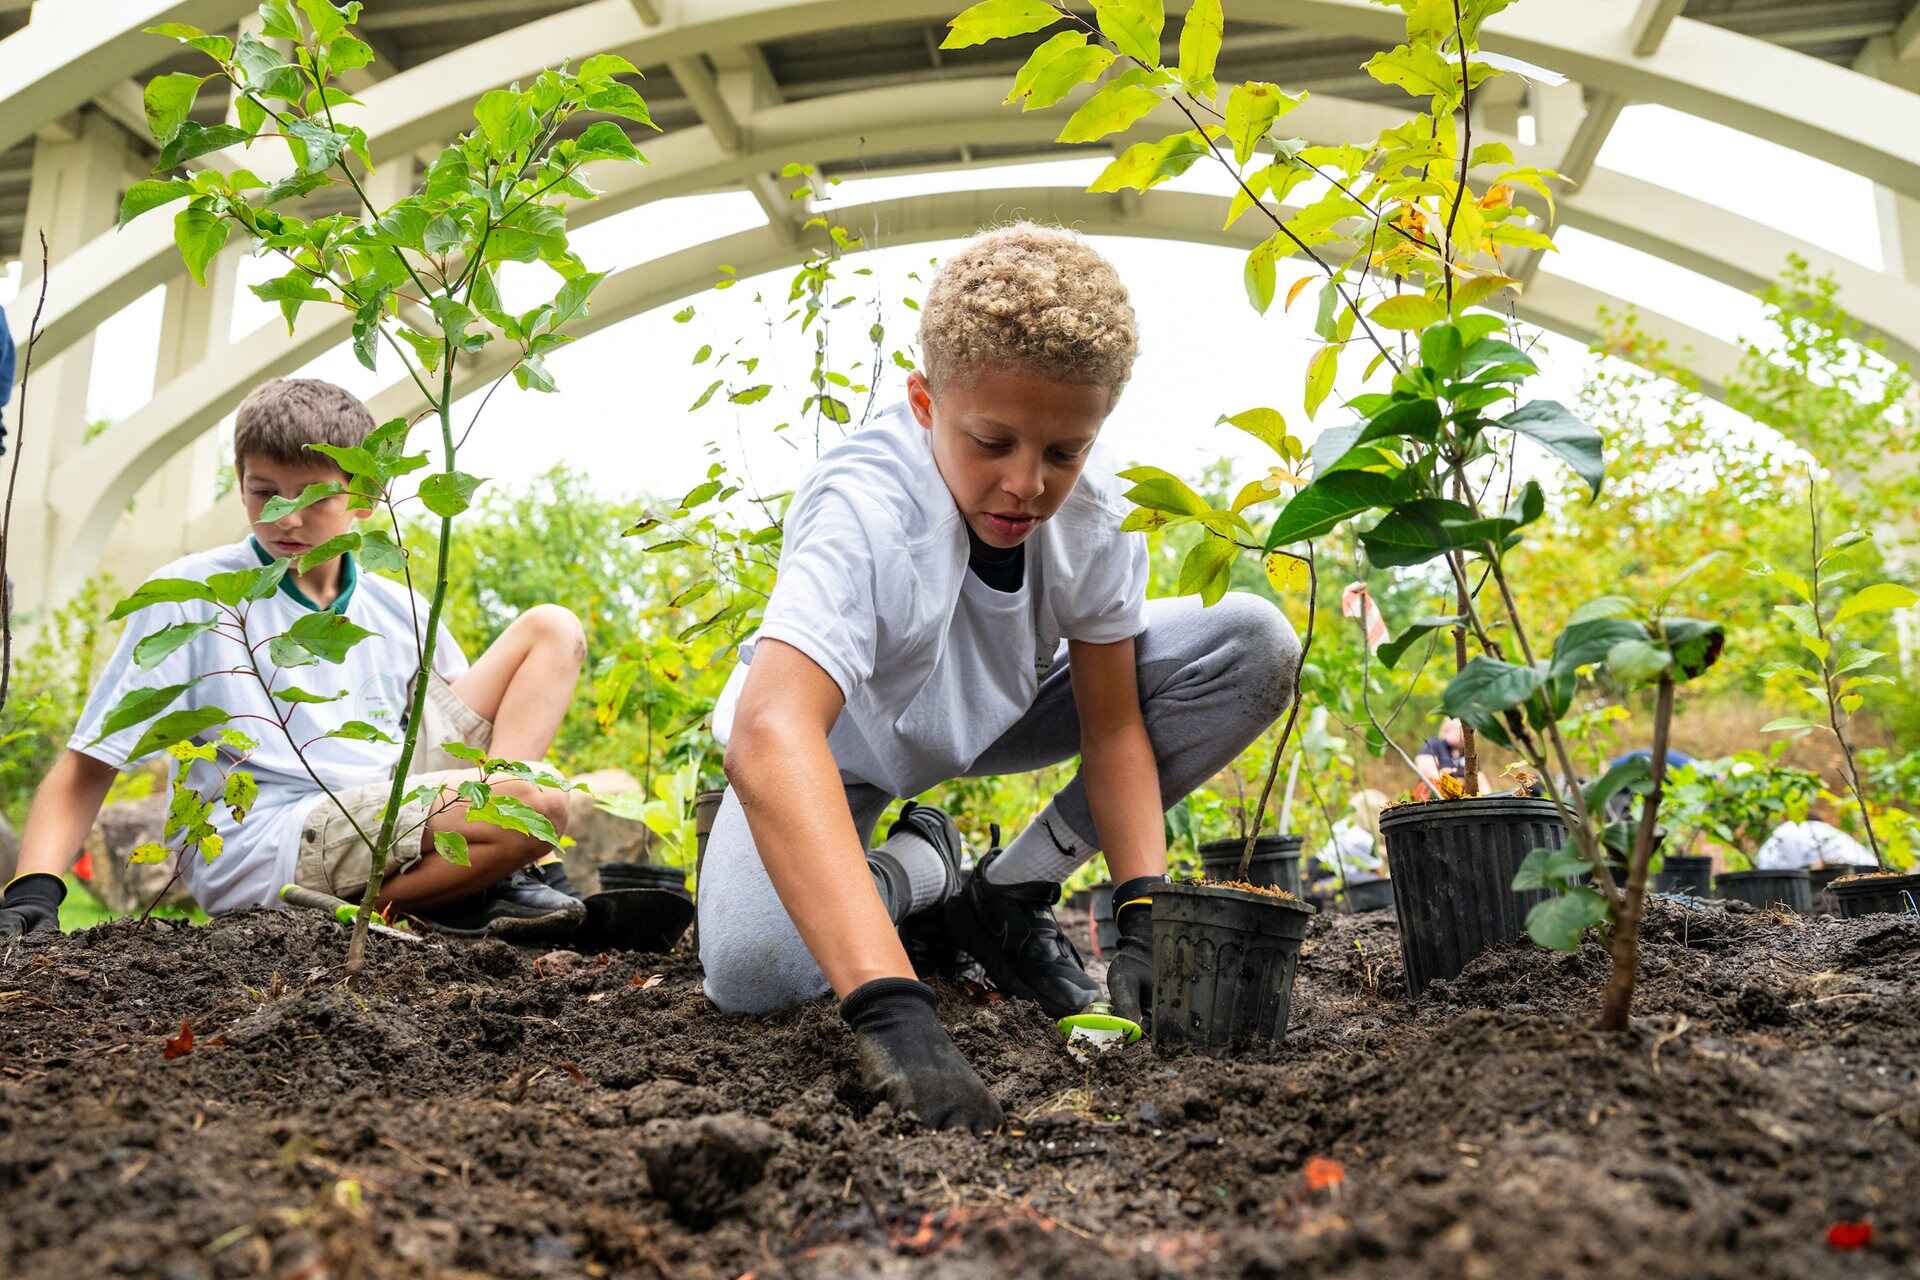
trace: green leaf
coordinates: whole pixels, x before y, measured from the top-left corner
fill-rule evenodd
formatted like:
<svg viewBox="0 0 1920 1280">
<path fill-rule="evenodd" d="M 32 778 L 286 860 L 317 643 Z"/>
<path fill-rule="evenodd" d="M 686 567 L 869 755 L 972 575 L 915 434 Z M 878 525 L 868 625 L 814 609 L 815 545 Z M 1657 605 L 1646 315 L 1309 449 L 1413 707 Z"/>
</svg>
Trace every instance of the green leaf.
<svg viewBox="0 0 1920 1280">
<path fill-rule="evenodd" d="M 1162 0 L 1092 0 L 1097 20 L 1102 32 L 1122 54 L 1134 58 L 1150 67 L 1157 67 L 1160 63 L 1160 37 L 1164 27 L 1164 8 Z"/>
<path fill-rule="evenodd" d="M 1176 591 L 1178 595 L 1201 594 L 1204 605 L 1212 605 L 1224 594 L 1230 578 L 1230 569 L 1237 550 L 1234 544 L 1222 538 L 1209 534 L 1191 548 L 1183 562 Z"/>
<path fill-rule="evenodd" d="M 1359 536 L 1370 563 L 1378 568 L 1407 567 L 1423 564 L 1457 547 L 1459 541 L 1444 527 L 1443 522 L 1471 521 L 1471 511 L 1460 503 L 1442 499 L 1419 499 L 1397 505 L 1372 528 Z"/>
<path fill-rule="evenodd" d="M 222 249 L 230 232 L 230 223 L 209 209 L 190 206 L 176 214 L 174 226 L 176 243 L 185 264 L 196 283 L 205 286 L 205 268 Z"/>
<path fill-rule="evenodd" d="M 1510 887 L 1516 891 L 1557 889 L 1587 872 L 1591 867 L 1575 848 L 1563 846 L 1559 848 L 1537 848 L 1529 852 L 1514 876 Z"/>
<path fill-rule="evenodd" d="M 1379 327 L 1395 330 L 1420 330 L 1446 319 L 1447 311 L 1442 303 L 1419 294 L 1403 293 L 1384 299 L 1368 313 L 1369 320 Z"/>
<path fill-rule="evenodd" d="M 1410 437 L 1431 445 L 1436 438 L 1442 419 L 1439 403 L 1431 398 L 1396 399 L 1371 417 L 1349 447 L 1356 447 L 1389 438 Z"/>
<path fill-rule="evenodd" d="M 467 821 L 484 823 L 530 836 L 551 846 L 558 848 L 560 838 L 549 819 L 532 806 L 512 797 L 499 794 L 489 794 L 484 804 L 470 806 L 467 813 Z"/>
<path fill-rule="evenodd" d="M 192 196 L 197 193 L 191 183 L 177 180 L 143 180 L 130 187 L 123 198 L 117 225 L 122 227 L 141 214 L 176 200 Z"/>
<path fill-rule="evenodd" d="M 1848 548 L 1869 540 L 1871 535 L 1861 530 L 1851 530 L 1840 535 L 1828 543 L 1824 552 L 1819 559 L 1819 564 L 1823 565 Z"/>
<path fill-rule="evenodd" d="M 1670 654 L 1645 639 L 1628 639 L 1620 642 L 1609 649 L 1606 660 L 1606 668 L 1615 679 L 1630 687 L 1652 682 L 1668 669 L 1672 661 Z"/>
<path fill-rule="evenodd" d="M 395 744 L 395 739 L 381 730 L 366 722 L 358 720 L 349 720 L 322 736 L 329 738 Z"/>
<path fill-rule="evenodd" d="M 385 571 L 400 572 L 406 567 L 406 555 L 403 549 L 395 543 L 387 532 L 376 530 L 362 532 L 359 550 L 360 562 L 364 569 L 375 572 Z"/>
<path fill-rule="evenodd" d="M 435 832 L 433 837 L 436 853 L 446 861 L 456 866 L 467 867 L 471 865 L 467 839 L 458 832 Z"/>
<path fill-rule="evenodd" d="M 532 141 L 539 128 L 539 119 L 526 95 L 508 89 L 493 89 L 482 95 L 474 107 L 474 115 L 494 153 L 501 156 L 511 155 Z"/>
<path fill-rule="evenodd" d="M 152 718 L 160 713 L 183 693 L 192 687 L 195 681 L 155 688 L 133 690 L 123 696 L 106 717 L 100 732 L 89 745 L 95 745 L 116 733 Z"/>
<path fill-rule="evenodd" d="M 772 390 L 771 384 L 762 384 L 729 394 L 728 399 L 731 403 L 740 404 L 752 404 L 764 399 Z"/>
<path fill-rule="evenodd" d="M 215 602 L 216 598 L 212 590 L 201 581 L 175 578 L 156 578 L 146 582 L 116 604 L 108 616 L 107 621 L 116 621 L 142 609 L 158 604 L 194 601 Z"/>
<path fill-rule="evenodd" d="M 1761 726 L 1761 732 L 1783 732 L 1802 733 L 1823 727 L 1805 719 L 1797 717 L 1783 717 L 1772 720 Z"/>
<path fill-rule="evenodd" d="M 374 633 L 358 626 L 341 615 L 327 612 L 304 615 L 290 627 L 286 635 L 300 647 L 326 661 L 341 662 L 351 648 Z"/>
<path fill-rule="evenodd" d="M 1833 617 L 1834 624 L 1842 623 L 1854 617 L 1906 608 L 1920 601 L 1920 594 L 1905 586 L 1892 583 L 1880 583 L 1867 586 L 1856 592 L 1841 605 Z"/>
<path fill-rule="evenodd" d="M 1374 472 L 1358 471 L 1338 471 L 1316 480 L 1298 492 L 1282 511 L 1265 541 L 1269 549 L 1320 537 L 1354 515 L 1379 507 L 1390 506 L 1400 494 L 1394 478 Z"/>
<path fill-rule="evenodd" d="M 306 486 L 298 497 L 292 499 L 276 496 L 264 503 L 257 523 L 273 523 L 324 500 L 344 492 L 345 488 L 339 481 L 313 483 Z"/>
<path fill-rule="evenodd" d="M 1383 643 L 1376 652 L 1376 656 L 1389 669 L 1396 667 L 1399 660 L 1417 641 L 1434 631 L 1453 628 L 1462 625 L 1463 619 L 1457 616 L 1429 616 L 1418 619 L 1412 623 L 1399 635 Z"/>
<path fill-rule="evenodd" d="M 636 160 L 641 159 L 641 153 L 624 129 L 613 121 L 599 121 L 587 127 L 577 140 L 574 155 L 575 162 L 582 163 L 603 159 Z"/>
<path fill-rule="evenodd" d="M 1161 102 L 1160 95 L 1145 86 L 1117 80 L 1108 84 L 1091 97 L 1072 115 L 1054 141 L 1062 143 L 1077 143 L 1094 141 L 1129 128 L 1153 110 Z"/>
<path fill-rule="evenodd" d="M 298 559 L 299 572 L 305 573 L 346 553 L 359 550 L 362 543 L 362 534 L 350 531 L 328 540 L 311 549 Z"/>
<path fill-rule="evenodd" d="M 190 738 L 216 725 L 224 723 L 232 717 L 217 706 L 181 710 L 167 714 L 151 725 L 127 756 L 129 763 L 140 760 L 152 752 L 163 749 Z"/>
<path fill-rule="evenodd" d="M 1206 138 L 1196 131 L 1189 130 L 1164 137 L 1158 141 L 1133 144 L 1108 165 L 1088 188 L 1091 193 L 1115 192 L 1130 189 L 1144 192 L 1161 183 L 1183 174 L 1200 158 L 1211 151 Z"/>
<path fill-rule="evenodd" d="M 1599 893 L 1590 887 L 1580 886 L 1536 905 L 1530 910 L 1526 924 L 1529 935 L 1539 946 L 1568 952 L 1578 949 L 1582 937 L 1587 929 L 1605 922 L 1608 913 L 1606 903 Z"/>
<path fill-rule="evenodd" d="M 640 76 L 640 72 L 630 60 L 621 55 L 604 53 L 589 56 L 582 62 L 579 72 L 579 78 L 586 81 L 609 79 L 621 75 Z"/>
<path fill-rule="evenodd" d="M 211 630 L 217 625 L 218 618 L 172 625 L 144 637 L 136 644 L 133 655 L 136 664 L 143 669 L 150 669 L 183 646 Z"/>
<path fill-rule="evenodd" d="M 1541 688 L 1542 677 L 1535 668 L 1519 666 L 1477 655 L 1450 681 L 1443 692 L 1442 707 L 1446 714 L 1458 718 L 1500 745 L 1509 745 L 1502 717 L 1505 712 L 1521 707 Z"/>
<path fill-rule="evenodd" d="M 337 701 L 347 696 L 347 690 L 342 690 L 332 695 L 317 694 L 295 686 L 289 686 L 274 690 L 273 695 L 276 699 L 292 704 L 323 704 Z"/>
<path fill-rule="evenodd" d="M 137 845 L 129 855 L 128 860 L 131 865 L 155 865 L 164 863 L 172 852 L 167 845 L 155 842 L 148 842 Z"/>
<path fill-rule="evenodd" d="M 1215 71 L 1222 42 L 1224 25 L 1221 0 L 1194 0 L 1187 12 L 1181 32 L 1179 72 L 1183 86 L 1195 97 L 1211 103 L 1218 93 Z"/>
<path fill-rule="evenodd" d="M 302 304 L 309 301 L 331 302 L 334 298 L 327 290 L 316 285 L 305 271 L 295 269 L 283 276 L 248 287 L 261 300 L 279 303 L 290 334 L 294 331 L 295 320 Z"/>
<path fill-rule="evenodd" d="M 148 128 L 155 140 L 163 144 L 171 141 L 188 118 L 205 77 L 179 72 L 158 75 L 148 82 L 143 93 L 143 108 Z"/>
<path fill-rule="evenodd" d="M 1309 361 L 1304 403 L 1307 416 L 1311 419 L 1332 390 L 1336 374 L 1340 347 L 1332 343 L 1320 347 Z"/>
<path fill-rule="evenodd" d="M 1220 417 L 1217 422 L 1235 426 L 1268 446 L 1278 457 L 1287 462 L 1297 461 L 1299 451 L 1296 444 L 1290 452 L 1288 446 L 1291 441 L 1284 418 L 1277 410 L 1262 407 L 1250 409 L 1234 415 Z"/>
<path fill-rule="evenodd" d="M 205 580 L 217 603 L 232 606 L 269 597 L 277 590 L 291 563 L 290 559 L 277 559 L 265 565 L 245 570 L 211 574 Z"/>
<path fill-rule="evenodd" d="M 711 382 L 708 386 L 689 408 L 689 412 L 697 411 L 708 403 L 716 392 L 722 387 L 724 380 L 717 379 Z"/>
<path fill-rule="evenodd" d="M 1233 145 L 1236 163 L 1243 168 L 1258 149 L 1258 145 L 1276 119 L 1298 107 L 1305 99 L 1305 93 L 1297 96 L 1287 93 L 1276 84 L 1265 82 L 1246 82 L 1235 87 L 1230 93 L 1225 116 L 1227 137 Z"/>
<path fill-rule="evenodd" d="M 1575 676 L 1579 668 L 1601 664 L 1615 645 L 1628 641 L 1650 639 L 1646 627 L 1628 617 L 1609 614 L 1585 618 L 1578 618 L 1556 639 L 1549 669 L 1550 677 L 1557 679 Z"/>
<path fill-rule="evenodd" d="M 272 637 L 268 645 L 269 660 L 278 668 L 292 668 L 315 664 L 318 659 L 287 634 Z"/>
<path fill-rule="evenodd" d="M 283 127 L 287 144 L 295 162 L 297 172 L 303 174 L 319 174 L 335 164 L 348 141 L 347 136 L 311 119 L 291 119 Z"/>
<path fill-rule="evenodd" d="M 963 48 L 993 40 L 1026 34 L 1044 29 L 1061 19 L 1061 14 L 1042 0 L 984 0 L 969 7 L 949 22 L 949 32 L 940 47 L 944 49 Z"/>
<path fill-rule="evenodd" d="M 553 304 L 553 310 L 546 323 L 548 331 L 558 331 L 578 317 L 587 314 L 589 297 L 593 291 L 606 277 L 606 273 L 588 272 L 575 277 L 565 283 L 556 295 Z"/>
<path fill-rule="evenodd" d="M 347 19 L 329 0 L 298 0 L 299 5 L 313 29 L 316 42 L 323 44 L 331 41 L 345 30 Z M 356 4 L 351 6 L 356 16 L 360 6 Z"/>
<path fill-rule="evenodd" d="M 259 789 L 254 775 L 247 770 L 235 769 L 228 774 L 223 791 L 223 799 L 234 822 L 242 823 L 257 801 Z"/>
<path fill-rule="evenodd" d="M 216 152 L 248 140 L 252 135 L 242 128 L 223 124 L 211 126 L 202 126 L 190 120 L 182 124 L 172 138 L 162 148 L 154 169 L 155 174 L 169 172 L 198 157 Z"/>
<path fill-rule="evenodd" d="M 1661 633 L 1667 649 L 1673 656 L 1677 679 L 1695 679 L 1712 667 L 1724 651 L 1726 627 L 1721 623 L 1695 619 L 1666 617 L 1660 620 Z"/>
<path fill-rule="evenodd" d="M 1191 489 L 1184 481 L 1159 468 L 1143 466 L 1126 469 L 1117 473 L 1118 478 L 1134 482 L 1123 496 L 1138 506 L 1182 516 L 1198 516 L 1208 514 L 1212 509 L 1210 504 Z"/>
<path fill-rule="evenodd" d="M 1283 249 L 1283 236 L 1277 232 L 1249 252 L 1243 270 L 1243 282 L 1250 303 L 1258 313 L 1264 315 L 1272 302 L 1277 284 L 1277 261 Z"/>
<path fill-rule="evenodd" d="M 1052 105 L 1078 84 L 1097 77 L 1114 58 L 1103 46 L 1088 46 L 1088 37 L 1084 32 L 1066 31 L 1052 36 L 1033 52 L 1017 74 L 1012 88 L 1004 101 L 1005 105 L 1021 104 L 1024 111 Z M 1072 61 L 1062 62 L 1071 53 Z"/>
<path fill-rule="evenodd" d="M 1601 437 L 1597 431 L 1556 401 L 1534 401 L 1498 420 L 1497 425 L 1523 434 L 1543 445 L 1570 465 L 1597 498 L 1604 478 L 1604 463 Z"/>
<path fill-rule="evenodd" d="M 1586 785 L 1582 791 L 1583 802 L 1589 815 L 1599 815 L 1612 797 L 1623 790 L 1636 789 L 1643 793 L 1651 779 L 1651 762 L 1647 756 L 1631 755 L 1612 765 L 1602 777 Z"/>
<path fill-rule="evenodd" d="M 616 81 L 606 81 L 587 96 L 586 106 L 591 110 L 635 121 L 656 129 L 644 100 L 637 91 L 627 84 Z"/>
<path fill-rule="evenodd" d="M 448 471 L 428 476 L 420 483 L 419 492 L 423 505 L 433 514 L 446 518 L 456 516 L 470 507 L 473 494 L 485 480 L 459 471 Z"/>
</svg>

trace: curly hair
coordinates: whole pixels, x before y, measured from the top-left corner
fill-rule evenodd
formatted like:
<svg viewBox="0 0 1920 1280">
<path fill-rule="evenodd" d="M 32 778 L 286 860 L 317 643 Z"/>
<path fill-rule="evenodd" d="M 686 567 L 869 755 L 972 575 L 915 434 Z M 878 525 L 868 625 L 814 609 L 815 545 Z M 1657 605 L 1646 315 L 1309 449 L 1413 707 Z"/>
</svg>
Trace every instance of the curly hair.
<svg viewBox="0 0 1920 1280">
<path fill-rule="evenodd" d="M 983 367 L 1012 367 L 1065 382 L 1108 386 L 1116 399 L 1128 380 L 1138 348 L 1137 320 L 1126 289 L 1112 265 L 1076 233 L 1023 221 L 983 233 L 941 263 L 923 304 L 920 337 L 925 376 L 935 392 Z"/>
</svg>

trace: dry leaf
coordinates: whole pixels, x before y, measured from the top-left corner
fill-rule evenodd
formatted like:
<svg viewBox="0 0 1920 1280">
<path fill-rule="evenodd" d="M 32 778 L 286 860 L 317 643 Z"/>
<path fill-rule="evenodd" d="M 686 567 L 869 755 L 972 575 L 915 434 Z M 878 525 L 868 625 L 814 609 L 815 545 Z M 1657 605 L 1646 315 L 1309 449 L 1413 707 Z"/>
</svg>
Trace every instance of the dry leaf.
<svg viewBox="0 0 1920 1280">
<path fill-rule="evenodd" d="M 179 1033 L 165 1042 L 164 1057 L 170 1060 L 189 1054 L 193 1051 L 195 1040 L 194 1034 L 187 1019 L 183 1017 Z"/>
<path fill-rule="evenodd" d="M 588 1078 L 577 1064 L 571 1061 L 563 1060 L 556 1064 L 575 1081 L 583 1085 L 589 1083 Z"/>
<path fill-rule="evenodd" d="M 1309 1191 L 1318 1192 L 1337 1187 L 1345 1180 L 1344 1166 L 1337 1161 L 1322 1156 L 1315 1156 L 1308 1159 L 1302 1171 Z"/>
</svg>

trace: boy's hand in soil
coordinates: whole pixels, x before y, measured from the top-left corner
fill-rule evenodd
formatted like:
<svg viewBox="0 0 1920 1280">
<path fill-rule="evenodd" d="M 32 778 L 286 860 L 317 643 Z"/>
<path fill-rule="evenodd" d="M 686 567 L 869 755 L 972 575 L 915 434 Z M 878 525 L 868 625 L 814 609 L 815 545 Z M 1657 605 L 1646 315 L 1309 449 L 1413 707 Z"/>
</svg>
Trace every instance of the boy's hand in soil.
<svg viewBox="0 0 1920 1280">
<path fill-rule="evenodd" d="M 10 941 L 26 934 L 57 930 L 59 909 L 67 891 L 64 883 L 59 877 L 43 873 L 29 873 L 17 877 L 6 886 L 4 895 L 0 895 L 0 941 Z"/>
<path fill-rule="evenodd" d="M 1115 913 L 1120 939 L 1107 973 L 1109 1001 L 1114 1014 L 1146 1027 L 1150 1024 L 1154 989 L 1151 899 L 1151 890 L 1166 881 L 1164 876 L 1142 876 L 1127 881 L 1116 887 L 1114 895 Z"/>
<path fill-rule="evenodd" d="M 933 991 L 916 980 L 884 977 L 862 985 L 843 1000 L 840 1014 L 857 1035 L 862 1083 L 903 1111 L 908 1111 L 934 1129 L 992 1130 L 1005 1122 L 1002 1109 L 958 1051 L 935 1016 Z"/>
</svg>

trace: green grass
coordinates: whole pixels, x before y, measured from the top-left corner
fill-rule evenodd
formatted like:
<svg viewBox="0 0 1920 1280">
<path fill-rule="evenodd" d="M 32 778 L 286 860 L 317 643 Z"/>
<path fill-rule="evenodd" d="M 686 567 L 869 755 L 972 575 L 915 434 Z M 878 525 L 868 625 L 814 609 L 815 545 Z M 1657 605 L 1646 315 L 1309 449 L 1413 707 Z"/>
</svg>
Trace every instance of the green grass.
<svg viewBox="0 0 1920 1280">
<path fill-rule="evenodd" d="M 69 933 L 130 915 L 137 916 L 138 911 L 123 913 L 112 911 L 81 881 L 70 874 L 64 877 L 69 892 L 61 906 L 59 924 L 62 932 Z M 186 920 L 193 924 L 206 924 L 210 917 L 197 907 L 162 906 L 154 909 L 153 916 Z"/>
</svg>

